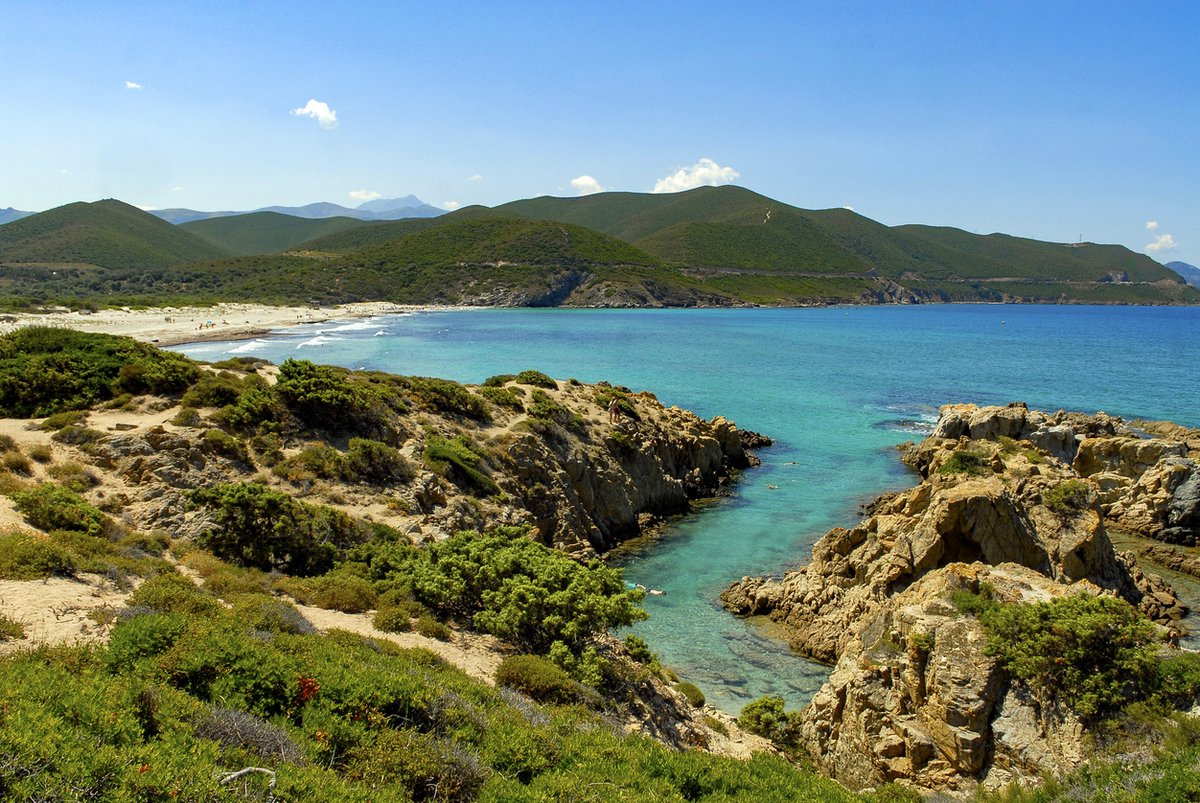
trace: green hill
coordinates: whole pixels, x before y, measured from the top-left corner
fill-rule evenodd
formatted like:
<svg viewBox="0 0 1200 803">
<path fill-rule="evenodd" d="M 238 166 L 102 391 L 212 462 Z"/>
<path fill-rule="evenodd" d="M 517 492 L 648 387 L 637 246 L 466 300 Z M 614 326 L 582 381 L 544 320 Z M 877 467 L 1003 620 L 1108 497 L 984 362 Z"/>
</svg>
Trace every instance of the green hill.
<svg viewBox="0 0 1200 803">
<path fill-rule="evenodd" d="M 115 269 L 151 270 L 195 260 L 219 258 L 230 255 L 230 251 L 159 219 L 148 213 L 119 201 L 110 199 L 91 203 L 73 203 L 0 226 L 0 262 L 19 263 L 83 264 Z"/>
<path fill-rule="evenodd" d="M 287 250 L 307 241 L 371 225 L 366 222 L 346 217 L 309 219 L 265 211 L 232 216 L 211 218 L 180 224 L 179 228 L 238 255 L 257 255 L 275 253 Z"/>
<path fill-rule="evenodd" d="M 921 280 L 1013 279 L 1070 282 L 1128 281 L 1137 282 L 1175 281 L 1172 273 L 1150 258 L 1117 245 L 1065 245 L 997 234 L 982 236 L 956 229 L 914 225 L 889 227 L 846 209 L 803 210 L 739 187 L 704 187 L 676 194 L 603 193 L 579 198 L 543 197 L 509 203 L 495 208 L 502 214 L 575 223 L 624 239 L 665 261 L 682 267 L 767 270 L 809 275 L 864 275 Z"/>
</svg>

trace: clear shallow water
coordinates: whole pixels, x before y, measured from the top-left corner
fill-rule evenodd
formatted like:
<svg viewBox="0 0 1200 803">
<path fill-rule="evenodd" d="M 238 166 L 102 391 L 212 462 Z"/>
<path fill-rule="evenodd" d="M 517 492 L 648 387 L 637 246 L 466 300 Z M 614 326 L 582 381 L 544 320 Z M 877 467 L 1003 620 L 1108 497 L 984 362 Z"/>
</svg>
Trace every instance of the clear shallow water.
<svg viewBox="0 0 1200 803">
<path fill-rule="evenodd" d="M 709 416 L 722 415 L 776 439 L 776 446 L 760 454 L 765 465 L 746 474 L 734 497 L 680 519 L 663 538 L 620 555 L 628 578 L 668 593 L 645 601 L 652 618 L 636 627 L 668 665 L 702 688 L 711 702 L 735 714 L 745 702 L 767 693 L 783 695 L 791 707 L 805 703 L 828 671 L 791 655 L 785 646 L 722 611 L 716 596 L 729 582 L 747 574 L 780 573 L 806 559 L 810 545 L 830 527 L 852 525 L 858 505 L 880 492 L 912 484 L 892 447 L 925 434 L 940 404 L 951 402 L 1004 403 L 1019 399 L 1042 409 L 1102 410 L 1127 417 L 1162 418 L 1200 427 L 1200 309 L 965 305 L 765 310 L 485 310 L 421 313 L 294 327 L 255 341 L 195 344 L 177 349 L 199 359 L 216 360 L 238 353 L 279 362 L 291 356 L 351 367 L 480 382 L 491 375 L 535 368 L 561 379 L 602 380 L 653 391 L 663 401 Z"/>
</svg>

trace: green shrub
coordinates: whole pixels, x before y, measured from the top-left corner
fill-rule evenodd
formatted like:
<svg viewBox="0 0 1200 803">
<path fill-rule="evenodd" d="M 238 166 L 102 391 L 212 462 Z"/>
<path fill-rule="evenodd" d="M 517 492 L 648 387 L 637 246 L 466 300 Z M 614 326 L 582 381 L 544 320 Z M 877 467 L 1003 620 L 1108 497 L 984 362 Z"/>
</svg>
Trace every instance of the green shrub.
<svg viewBox="0 0 1200 803">
<path fill-rule="evenodd" d="M 182 396 L 181 402 L 185 407 L 202 408 L 219 408 L 236 403 L 244 387 L 241 378 L 225 370 L 218 374 L 203 372 L 199 378 Z"/>
<path fill-rule="evenodd" d="M 229 600 L 232 604 L 231 616 L 249 630 L 300 635 L 307 635 L 317 632 L 315 628 L 294 605 L 287 601 L 256 593 L 233 597 Z"/>
<path fill-rule="evenodd" d="M 198 542 L 219 557 L 246 566 L 304 576 L 318 574 L 330 569 L 340 552 L 351 545 L 365 541 L 370 535 L 370 528 L 335 509 L 302 503 L 285 494 L 256 483 L 229 483 L 193 491 L 190 498 L 194 503 L 207 507 L 213 514 L 218 526 L 201 535 Z"/>
<path fill-rule="evenodd" d="M 636 604 L 642 598 L 639 591 L 627 589 L 620 573 L 596 561 L 585 565 L 525 537 L 524 528 L 500 528 L 486 534 L 463 532 L 421 551 L 408 570 L 415 597 L 439 614 L 468 619 L 480 630 L 497 635 L 532 652 L 547 653 L 557 641 L 578 656 L 594 636 L 612 628 L 627 626 L 647 616 Z"/>
<path fill-rule="evenodd" d="M 65 488 L 78 494 L 98 485 L 100 481 L 98 476 L 88 467 L 74 461 L 66 461 L 49 468 L 46 472 Z"/>
<path fill-rule="evenodd" d="M 334 447 L 323 443 L 307 446 L 295 455 L 286 459 L 274 467 L 273 471 L 278 476 L 293 481 L 297 478 L 305 478 L 318 477 L 331 480 L 342 480 L 348 478 L 349 472 L 345 456 Z"/>
<path fill-rule="evenodd" d="M 464 386 L 451 380 L 423 377 L 399 377 L 395 380 L 402 385 L 422 407 L 446 413 L 462 415 L 476 420 L 485 421 L 490 420 L 490 415 L 485 404 Z"/>
<path fill-rule="evenodd" d="M 22 513 L 30 524 L 42 530 L 74 530 L 93 535 L 101 535 L 113 528 L 113 521 L 98 509 L 88 503 L 76 493 L 52 483 L 44 483 L 34 488 L 12 494 L 16 509 Z"/>
<path fill-rule="evenodd" d="M 478 393 L 493 404 L 519 412 L 523 412 L 524 406 L 520 398 L 509 388 L 484 385 L 478 388 Z"/>
<path fill-rule="evenodd" d="M 967 450 L 956 450 L 937 470 L 939 474 L 948 475 L 961 473 L 971 476 L 980 476 L 992 473 L 987 456 Z"/>
<path fill-rule="evenodd" d="M 492 376 L 486 379 L 483 384 L 487 387 L 501 387 L 509 382 L 516 380 L 517 376 L 514 374 L 502 374 Z"/>
<path fill-rule="evenodd" d="M 791 746 L 796 743 L 800 730 L 800 718 L 798 712 L 785 712 L 783 699 L 776 696 L 764 696 L 744 706 L 738 718 L 738 725 L 748 731 L 769 739 L 782 746 Z"/>
<path fill-rule="evenodd" d="M 129 668 L 142 658 L 158 655 L 170 649 L 187 628 L 187 617 L 180 613 L 151 613 L 128 617 L 118 623 L 111 633 L 104 659 L 110 670 L 115 672 Z"/>
<path fill-rule="evenodd" d="M 1157 668 L 1157 687 L 1154 696 L 1168 706 L 1182 708 L 1190 708 L 1200 702 L 1200 653 L 1186 652 L 1173 655 L 1160 661 Z"/>
<path fill-rule="evenodd" d="M 381 606 L 373 618 L 373 626 L 380 631 L 398 633 L 413 630 L 412 617 L 407 609 L 399 607 L 385 607 Z"/>
<path fill-rule="evenodd" d="M 210 452 L 234 459 L 244 459 L 245 455 L 242 441 L 220 429 L 212 428 L 204 431 L 203 440 L 204 447 Z"/>
<path fill-rule="evenodd" d="M 531 394 L 531 402 L 526 409 L 528 415 L 532 418 L 551 422 L 568 427 L 578 427 L 582 422 L 582 418 L 565 406 L 553 400 L 545 391 L 535 388 Z"/>
<path fill-rule="evenodd" d="M 31 458 L 41 464 L 50 464 L 53 460 L 53 454 L 51 448 L 45 444 L 33 444 L 28 449 L 28 453 Z"/>
<path fill-rule="evenodd" d="M 44 419 L 39 426 L 46 431 L 57 431 L 68 426 L 82 426 L 86 421 L 89 415 L 88 411 L 84 410 L 71 410 L 51 415 Z"/>
<path fill-rule="evenodd" d="M 410 463 L 398 450 L 381 442 L 362 438 L 350 438 L 346 455 L 346 463 L 349 474 L 360 481 L 381 485 L 389 485 L 411 480 L 415 473 Z"/>
<path fill-rule="evenodd" d="M 413 626 L 413 629 L 420 635 L 429 638 L 445 641 L 449 640 L 451 636 L 451 630 L 447 625 L 439 621 L 430 614 L 426 613 L 419 616 Z"/>
<path fill-rule="evenodd" d="M 515 379 L 516 383 L 554 390 L 558 390 L 558 383 L 552 378 L 544 373 L 534 370 L 525 370 L 516 375 Z"/>
<path fill-rule="evenodd" d="M 361 613 L 374 608 L 377 602 L 377 595 L 369 580 L 342 572 L 336 572 L 322 576 L 303 579 L 293 578 L 286 578 L 276 583 L 276 588 L 289 594 L 302 604 L 349 613 Z"/>
<path fill-rule="evenodd" d="M 0 613 L 0 642 L 23 639 L 26 633 L 25 626 L 22 622 L 3 613 Z"/>
<path fill-rule="evenodd" d="M 1080 479 L 1071 479 L 1060 483 L 1046 491 L 1043 495 L 1043 502 L 1046 506 L 1059 515 L 1064 517 L 1073 515 L 1087 509 L 1092 503 L 1092 489 L 1089 483 Z"/>
<path fill-rule="evenodd" d="M 212 571 L 205 576 L 203 588 L 218 597 L 227 598 L 233 595 L 248 594 L 260 594 L 268 592 L 270 588 L 270 579 L 266 574 L 256 569 L 243 568 L 227 564 Z"/>
<path fill-rule="evenodd" d="M 157 349 L 129 338 L 48 327 L 26 327 L 0 337 L 0 415 L 21 418 L 41 417 L 67 410 L 85 409 L 124 393 L 145 393 L 170 394 L 182 391 L 198 378 L 199 370 L 195 363 L 182 355 Z"/>
<path fill-rule="evenodd" d="M 186 406 L 181 409 L 172 417 L 171 422 L 174 426 L 193 428 L 201 426 L 203 422 L 202 416 L 197 409 L 193 407 Z"/>
<path fill-rule="evenodd" d="M 105 433 L 91 428 L 81 426 L 67 425 L 60 429 L 51 436 L 52 440 L 61 443 L 85 448 L 102 440 L 107 437 Z"/>
<path fill-rule="evenodd" d="M 694 708 L 700 708 L 704 706 L 706 702 L 704 694 L 698 687 L 691 683 L 687 682 L 680 682 L 674 685 L 674 689 L 684 695 L 690 705 Z"/>
<path fill-rule="evenodd" d="M 126 601 L 127 606 L 131 608 L 147 608 L 158 612 L 187 614 L 201 616 L 222 612 L 223 607 L 216 598 L 200 589 L 187 578 L 175 573 L 161 573 L 147 580 L 137 587 Z"/>
<path fill-rule="evenodd" d="M 465 437 L 461 435 L 451 439 L 436 435 L 431 435 L 427 438 L 424 459 L 433 471 L 447 474 L 456 482 L 466 484 L 475 490 L 487 494 L 499 493 L 499 488 L 492 479 L 480 470 L 478 466 L 482 459 L 473 443 Z"/>
<path fill-rule="evenodd" d="M 514 689 L 539 702 L 567 704 L 575 701 L 580 698 L 581 690 L 579 683 L 571 678 L 565 671 L 546 658 L 534 655 L 514 655 L 505 658 L 497 669 L 495 679 L 497 685 Z"/>
<path fill-rule="evenodd" d="M 628 634 L 624 640 L 624 644 L 630 655 L 633 660 L 639 663 L 648 664 L 655 660 L 656 657 L 645 640 L 634 634 Z"/>
<path fill-rule="evenodd" d="M 356 380 L 351 372 L 345 369 L 319 365 L 303 360 L 288 359 L 281 364 L 275 391 L 294 413 L 311 427 L 331 431 L 373 431 L 381 425 L 383 412 L 378 395 L 363 382 Z"/>
<path fill-rule="evenodd" d="M 1152 694 L 1159 684 L 1159 666 L 1154 625 L 1126 602 L 1111 596 L 1081 593 L 1036 604 L 998 605 L 979 614 L 987 636 L 987 653 L 996 656 L 1009 673 L 1046 699 L 1060 699 L 1086 720 Z"/>
<path fill-rule="evenodd" d="M 19 451 L 6 451 L 0 458 L 0 464 L 5 469 L 15 474 L 27 476 L 31 476 L 32 472 L 32 461 L 24 454 Z"/>
<path fill-rule="evenodd" d="M 362 781 L 372 788 L 391 789 L 388 796 L 398 800 L 409 799 L 416 801 L 460 801 L 474 799 L 487 777 L 487 772 L 476 756 L 455 743 L 432 735 L 406 729 L 385 732 L 370 746 L 364 745 L 351 752 L 346 770 L 348 777 Z"/>
<path fill-rule="evenodd" d="M 43 537 L 17 531 L 0 534 L 0 579 L 29 580 L 53 576 L 73 576 L 78 569 L 78 558 L 75 554 Z"/>
</svg>

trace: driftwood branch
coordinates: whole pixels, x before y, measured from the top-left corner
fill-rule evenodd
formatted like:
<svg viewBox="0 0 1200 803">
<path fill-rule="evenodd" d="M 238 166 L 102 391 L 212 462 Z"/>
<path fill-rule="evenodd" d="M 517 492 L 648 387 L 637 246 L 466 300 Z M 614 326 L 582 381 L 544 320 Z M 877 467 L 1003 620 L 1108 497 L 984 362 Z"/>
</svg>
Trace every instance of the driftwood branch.
<svg viewBox="0 0 1200 803">
<path fill-rule="evenodd" d="M 250 773 L 262 773 L 270 776 L 269 788 L 274 789 L 276 782 L 276 775 L 275 771 L 269 769 L 257 767 L 245 767 L 243 769 L 225 774 L 220 778 L 219 783 L 223 785 L 229 783 Z"/>
</svg>

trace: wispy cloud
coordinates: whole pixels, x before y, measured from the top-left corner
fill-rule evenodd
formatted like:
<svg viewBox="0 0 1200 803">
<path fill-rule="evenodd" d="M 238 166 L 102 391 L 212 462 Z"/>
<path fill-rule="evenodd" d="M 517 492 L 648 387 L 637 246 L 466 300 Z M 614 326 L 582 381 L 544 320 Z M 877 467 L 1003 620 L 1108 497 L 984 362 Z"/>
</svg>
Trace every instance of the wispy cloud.
<svg viewBox="0 0 1200 803">
<path fill-rule="evenodd" d="M 479 174 L 475 174 L 468 177 L 468 180 L 474 182 L 483 181 L 484 177 Z"/>
<path fill-rule="evenodd" d="M 589 175 L 582 175 L 573 179 L 569 182 L 571 186 L 577 190 L 582 195 L 588 195 L 603 192 L 605 189 L 595 178 Z"/>
<path fill-rule="evenodd" d="M 360 190 L 355 190 L 348 193 L 348 197 L 359 202 L 367 202 L 379 199 L 383 197 L 381 193 L 376 191 Z"/>
<path fill-rule="evenodd" d="M 141 84 L 131 81 L 125 81 L 125 88 L 132 90 L 141 90 L 144 88 Z"/>
<path fill-rule="evenodd" d="M 1155 237 L 1154 241 L 1145 246 L 1145 250 L 1150 253 L 1170 252 L 1176 250 L 1178 246 L 1172 235 L 1168 233 L 1164 233 Z"/>
<path fill-rule="evenodd" d="M 1151 220 L 1146 222 L 1145 226 L 1147 230 L 1152 232 L 1157 230 L 1158 226 L 1158 221 Z"/>
<path fill-rule="evenodd" d="M 453 211 L 461 207 L 461 205 L 458 201 L 449 200 L 441 203 L 442 208 L 448 211 Z"/>
<path fill-rule="evenodd" d="M 305 106 L 292 110 L 290 114 L 298 116 L 306 116 L 315 119 L 322 128 L 329 129 L 335 128 L 337 124 L 336 110 L 331 109 L 327 103 L 314 99 L 310 99 Z"/>
<path fill-rule="evenodd" d="M 677 192 L 703 186 L 714 186 L 731 183 L 741 175 L 731 167 L 720 165 L 710 158 L 702 158 L 692 166 L 680 167 L 672 174 L 657 181 L 652 192 L 657 193 L 666 193 Z"/>
</svg>

